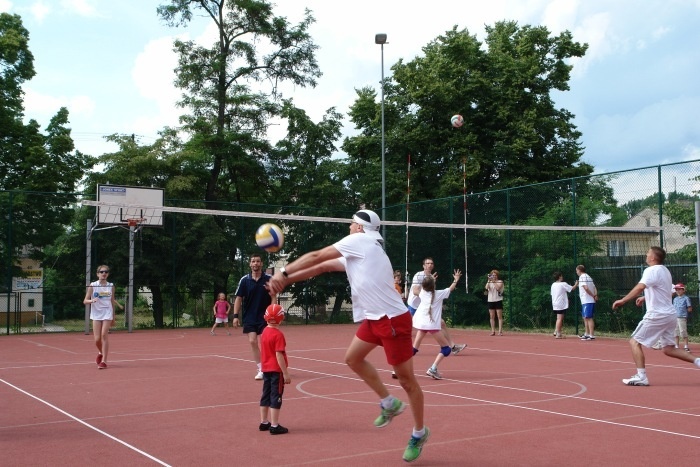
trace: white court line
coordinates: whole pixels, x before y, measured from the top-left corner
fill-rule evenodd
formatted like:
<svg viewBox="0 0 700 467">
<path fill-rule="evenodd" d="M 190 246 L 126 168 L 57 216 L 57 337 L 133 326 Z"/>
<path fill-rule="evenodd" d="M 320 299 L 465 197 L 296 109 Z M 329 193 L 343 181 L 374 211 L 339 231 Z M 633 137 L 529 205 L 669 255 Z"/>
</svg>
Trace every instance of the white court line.
<svg viewBox="0 0 700 467">
<path fill-rule="evenodd" d="M 0 378 L 0 382 L 1 382 L 14 389 L 34 399 L 39 402 L 44 404 L 53 409 L 79 423 L 90 429 L 99 433 L 146 457 L 163 466 L 170 467 L 170 465 L 131 445 L 101 430 L 94 426 L 89 424 L 46 401 Z"/>
<path fill-rule="evenodd" d="M 428 390 L 424 388 L 422 392 L 426 393 L 450 397 L 482 403 L 488 405 L 496 405 L 533 411 L 577 419 L 602 423 L 680 436 L 696 439 L 700 439 L 700 436 L 663 430 L 593 418 L 530 407 L 509 403 L 480 399 Z M 545 395 L 597 403 L 606 404 L 655 412 L 672 414 L 699 418 L 700 414 L 695 414 L 664 409 L 583 397 L 569 394 L 560 394 L 521 388 L 517 388 L 479 383 L 474 383 L 458 380 L 444 379 L 440 381 L 453 382 L 463 384 L 484 386 Z M 363 382 L 359 378 L 344 376 L 292 367 L 289 368 L 314 374 L 353 380 Z M 340 362 L 330 362 L 318 359 L 313 359 L 298 357 L 291 358 L 336 364 Z M 300 389 L 300 391 L 313 397 L 313 393 Z M 316 397 L 333 399 L 325 395 L 317 395 Z M 391 387 L 400 388 L 400 385 L 386 384 Z"/>
</svg>

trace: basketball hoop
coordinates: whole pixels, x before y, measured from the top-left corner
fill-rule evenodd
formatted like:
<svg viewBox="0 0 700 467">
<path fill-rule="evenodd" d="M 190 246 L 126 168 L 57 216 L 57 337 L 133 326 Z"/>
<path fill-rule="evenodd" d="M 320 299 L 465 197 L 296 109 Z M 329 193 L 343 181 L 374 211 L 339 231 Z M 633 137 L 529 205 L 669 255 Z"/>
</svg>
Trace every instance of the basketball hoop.
<svg viewBox="0 0 700 467">
<path fill-rule="evenodd" d="M 127 221 L 129 227 L 136 227 L 146 221 L 146 218 L 128 218 Z"/>
</svg>

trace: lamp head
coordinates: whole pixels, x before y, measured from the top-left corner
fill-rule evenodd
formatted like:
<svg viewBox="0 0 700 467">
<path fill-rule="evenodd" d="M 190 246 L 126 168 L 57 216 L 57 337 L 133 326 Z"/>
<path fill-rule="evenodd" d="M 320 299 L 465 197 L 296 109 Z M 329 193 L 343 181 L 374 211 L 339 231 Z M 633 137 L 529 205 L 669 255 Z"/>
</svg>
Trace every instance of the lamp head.
<svg viewBox="0 0 700 467">
<path fill-rule="evenodd" d="M 382 44 L 382 45 L 387 43 L 387 34 L 376 34 L 375 37 L 375 44 Z"/>
</svg>

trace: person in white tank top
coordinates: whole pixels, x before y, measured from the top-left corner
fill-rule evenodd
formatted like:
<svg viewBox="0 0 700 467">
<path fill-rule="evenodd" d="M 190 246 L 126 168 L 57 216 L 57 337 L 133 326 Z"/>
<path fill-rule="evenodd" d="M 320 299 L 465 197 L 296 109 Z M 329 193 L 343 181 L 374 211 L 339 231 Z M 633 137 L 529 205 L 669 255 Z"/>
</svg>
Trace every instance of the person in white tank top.
<svg viewBox="0 0 700 467">
<path fill-rule="evenodd" d="M 98 369 L 106 369 L 109 346 L 108 336 L 110 327 L 114 324 L 114 307 L 117 306 L 124 310 L 123 306 L 116 301 L 114 284 L 106 280 L 110 271 L 109 267 L 105 265 L 100 265 L 97 269 L 98 280 L 91 283 L 87 289 L 83 304 L 90 305 L 90 318 L 93 324 L 93 333 L 96 346 L 98 350 L 98 354 L 96 358 Z"/>
</svg>

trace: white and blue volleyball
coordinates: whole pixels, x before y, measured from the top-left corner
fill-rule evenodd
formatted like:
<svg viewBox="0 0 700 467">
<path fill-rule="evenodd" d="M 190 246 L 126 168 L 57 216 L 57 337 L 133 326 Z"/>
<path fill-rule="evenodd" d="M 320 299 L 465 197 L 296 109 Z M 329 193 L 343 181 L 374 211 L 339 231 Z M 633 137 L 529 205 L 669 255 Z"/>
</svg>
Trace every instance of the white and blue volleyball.
<svg viewBox="0 0 700 467">
<path fill-rule="evenodd" d="M 257 230 L 255 236 L 255 240 L 257 245 L 264 250 L 270 253 L 278 252 L 283 246 L 284 242 L 284 235 L 282 229 L 275 224 L 267 223 L 260 226 Z"/>
</svg>

